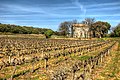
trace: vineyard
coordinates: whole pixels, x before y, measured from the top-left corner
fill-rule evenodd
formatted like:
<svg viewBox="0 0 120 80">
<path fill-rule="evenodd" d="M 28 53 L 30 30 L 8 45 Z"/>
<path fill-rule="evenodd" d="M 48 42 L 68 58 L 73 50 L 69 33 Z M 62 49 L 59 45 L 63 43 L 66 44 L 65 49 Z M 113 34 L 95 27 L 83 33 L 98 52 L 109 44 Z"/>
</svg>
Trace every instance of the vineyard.
<svg viewBox="0 0 120 80">
<path fill-rule="evenodd" d="M 77 40 L 57 39 L 48 39 L 28 38 L 15 38 L 1 37 L 0 40 L 0 80 L 46 80 L 96 80 L 94 75 L 92 74 L 94 73 L 96 68 L 99 66 L 103 65 L 103 63 L 107 62 L 108 58 L 112 55 L 112 51 L 113 51 L 117 50 L 118 44 L 118 42 L 113 40 Z"/>
</svg>

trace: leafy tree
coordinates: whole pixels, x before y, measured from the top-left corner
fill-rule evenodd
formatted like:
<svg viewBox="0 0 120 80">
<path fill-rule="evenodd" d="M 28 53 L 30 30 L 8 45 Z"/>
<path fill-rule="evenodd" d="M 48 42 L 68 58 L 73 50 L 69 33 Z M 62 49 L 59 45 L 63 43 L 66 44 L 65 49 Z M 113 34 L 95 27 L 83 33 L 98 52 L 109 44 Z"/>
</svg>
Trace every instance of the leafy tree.
<svg viewBox="0 0 120 80">
<path fill-rule="evenodd" d="M 16 27 L 12 29 L 11 32 L 14 33 L 19 33 L 19 31 L 20 31 L 18 27 Z"/>
<path fill-rule="evenodd" d="M 51 29 L 40 28 L 36 28 L 24 26 L 15 25 L 5 24 L 0 24 L 0 32 L 8 32 L 13 33 L 17 34 L 15 33 L 20 34 L 44 34 L 44 32 L 48 31 L 46 30 L 50 30 Z"/>
<path fill-rule="evenodd" d="M 120 22 L 114 29 L 112 34 L 111 32 L 111 36 L 114 37 L 120 37 Z"/>
<path fill-rule="evenodd" d="M 52 30 L 48 30 L 44 33 L 46 37 L 46 38 L 50 38 L 53 34 L 53 31 Z"/>
<path fill-rule="evenodd" d="M 108 30 L 110 30 L 111 25 L 107 22 L 98 21 L 94 23 L 91 29 L 92 30 L 94 34 L 92 35 L 95 37 L 99 37 L 100 38 L 106 36 L 106 35 L 108 32 Z"/>
</svg>

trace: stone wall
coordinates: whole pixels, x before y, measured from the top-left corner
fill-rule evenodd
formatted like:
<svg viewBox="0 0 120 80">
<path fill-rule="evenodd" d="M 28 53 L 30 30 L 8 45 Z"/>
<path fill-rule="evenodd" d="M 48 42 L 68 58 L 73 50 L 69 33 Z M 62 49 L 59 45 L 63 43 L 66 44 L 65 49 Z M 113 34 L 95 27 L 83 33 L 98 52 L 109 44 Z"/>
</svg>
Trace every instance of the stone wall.
<svg viewBox="0 0 120 80">
<path fill-rule="evenodd" d="M 73 37 L 76 38 L 89 38 L 89 32 L 88 34 L 89 28 L 87 27 L 73 27 Z"/>
</svg>

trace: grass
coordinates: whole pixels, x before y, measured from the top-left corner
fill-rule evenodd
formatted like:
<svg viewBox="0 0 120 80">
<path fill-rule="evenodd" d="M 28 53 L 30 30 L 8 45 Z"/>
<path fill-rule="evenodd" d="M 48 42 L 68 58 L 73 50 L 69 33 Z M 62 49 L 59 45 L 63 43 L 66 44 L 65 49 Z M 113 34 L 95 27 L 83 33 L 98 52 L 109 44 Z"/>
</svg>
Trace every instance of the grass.
<svg viewBox="0 0 120 80">
<path fill-rule="evenodd" d="M 99 69 L 96 69 L 96 72 L 99 74 L 96 76 L 96 80 L 120 80 L 120 41 L 117 37 L 115 40 L 117 40 L 119 43 L 119 50 L 118 51 L 114 51 L 111 53 L 112 55 L 113 56 L 109 57 L 109 61 L 107 63 L 103 63 L 105 64 L 105 66 L 101 66 L 97 68 Z M 98 72 L 99 71 L 101 72 Z"/>
<path fill-rule="evenodd" d="M 18 75 L 23 75 L 28 72 L 30 72 L 30 70 L 25 70 L 27 71 L 22 71 L 19 73 L 14 75 L 13 78 L 20 76 Z"/>
<path fill-rule="evenodd" d="M 119 76 L 120 67 L 119 69 L 120 63 L 120 61 L 118 64 L 118 62 L 120 59 L 120 51 L 119 53 L 118 52 L 114 53 L 115 55 L 115 56 L 111 61 L 106 67 L 104 71 L 101 73 L 107 73 L 109 74 L 105 74 L 104 77 L 106 77 L 106 80 L 109 80 L 107 79 L 111 78 L 120 79 L 120 75 Z M 119 78 L 118 78 L 118 77 L 119 77 Z"/>
<path fill-rule="evenodd" d="M 100 66 L 96 68 L 99 68 L 94 71 L 97 72 L 98 75 L 96 77 L 97 80 L 120 80 L 120 75 L 119 74 L 120 70 L 119 65 L 120 67 L 120 61 L 118 64 L 118 58 L 120 58 L 120 54 L 119 52 L 119 57 L 117 53 L 113 53 L 117 56 L 113 56 L 115 57 L 111 59 L 108 63 L 104 63 L 105 66 Z"/>
<path fill-rule="evenodd" d="M 90 58 L 92 56 L 83 55 L 85 56 L 72 56 L 71 58 L 83 61 L 84 60 L 86 60 Z"/>
</svg>

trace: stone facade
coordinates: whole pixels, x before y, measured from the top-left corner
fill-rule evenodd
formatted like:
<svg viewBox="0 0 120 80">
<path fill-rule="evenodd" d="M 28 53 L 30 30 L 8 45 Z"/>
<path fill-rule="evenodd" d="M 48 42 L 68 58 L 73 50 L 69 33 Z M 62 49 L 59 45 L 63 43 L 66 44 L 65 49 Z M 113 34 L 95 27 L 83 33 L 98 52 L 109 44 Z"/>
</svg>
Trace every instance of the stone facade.
<svg viewBox="0 0 120 80">
<path fill-rule="evenodd" d="M 73 37 L 76 38 L 89 38 L 89 26 L 85 24 L 74 24 L 72 25 L 73 29 L 72 33 L 73 31 Z"/>
</svg>

